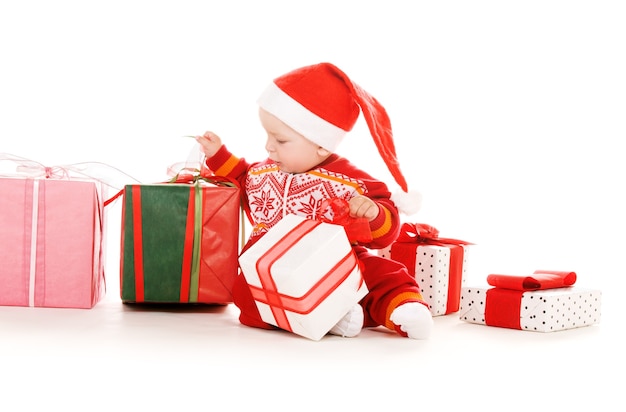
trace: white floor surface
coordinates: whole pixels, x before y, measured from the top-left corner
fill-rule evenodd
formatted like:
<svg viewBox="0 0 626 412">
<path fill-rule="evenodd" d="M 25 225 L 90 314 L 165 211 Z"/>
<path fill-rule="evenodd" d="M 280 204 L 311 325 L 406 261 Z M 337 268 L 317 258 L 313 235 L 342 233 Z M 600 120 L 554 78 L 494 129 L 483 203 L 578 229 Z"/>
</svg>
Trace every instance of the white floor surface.
<svg viewBox="0 0 626 412">
<path fill-rule="evenodd" d="M 14 307 L 0 307 L 0 355 L 3 401 L 13 411 L 57 410 L 69 411 L 228 410 L 349 410 L 379 407 L 386 410 L 396 407 L 414 411 L 431 409 L 447 410 L 451 407 L 475 410 L 537 410 L 602 411 L 619 410 L 612 400 L 624 384 L 620 374 L 624 369 L 623 341 L 616 325 L 621 319 L 608 311 L 597 325 L 550 333 L 538 333 L 490 327 L 462 322 L 456 313 L 436 318 L 432 337 L 425 341 L 406 339 L 382 329 L 364 330 L 356 339 L 327 336 L 317 342 L 284 332 L 257 330 L 240 325 L 237 320 L 238 310 L 234 305 L 211 307 L 138 306 L 122 304 L 114 287 L 110 287 L 107 296 L 91 310 Z"/>
</svg>

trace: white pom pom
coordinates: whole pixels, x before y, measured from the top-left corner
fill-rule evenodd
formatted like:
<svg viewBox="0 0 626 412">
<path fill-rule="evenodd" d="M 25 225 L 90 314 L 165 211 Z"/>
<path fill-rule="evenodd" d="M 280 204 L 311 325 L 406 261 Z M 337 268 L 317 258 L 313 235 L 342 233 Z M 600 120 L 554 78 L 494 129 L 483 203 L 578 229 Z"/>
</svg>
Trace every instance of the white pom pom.
<svg viewBox="0 0 626 412">
<path fill-rule="evenodd" d="M 420 210 L 422 202 L 422 196 L 420 192 L 411 190 L 405 192 L 401 190 L 397 190 L 392 194 L 391 199 L 394 202 L 400 213 L 410 216 L 416 213 Z"/>
</svg>

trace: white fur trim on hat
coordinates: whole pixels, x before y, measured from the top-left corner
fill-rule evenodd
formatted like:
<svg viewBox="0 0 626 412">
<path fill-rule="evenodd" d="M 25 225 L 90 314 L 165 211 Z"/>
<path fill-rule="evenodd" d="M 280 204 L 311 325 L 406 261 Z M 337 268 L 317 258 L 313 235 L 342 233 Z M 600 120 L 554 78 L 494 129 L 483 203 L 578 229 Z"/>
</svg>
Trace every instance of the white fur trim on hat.
<svg viewBox="0 0 626 412">
<path fill-rule="evenodd" d="M 400 190 L 396 190 L 391 194 L 391 199 L 397 207 L 399 212 L 405 215 L 410 216 L 415 214 L 421 209 L 422 203 L 422 194 L 419 192 L 414 190 L 410 190 L 407 192 Z"/>
<path fill-rule="evenodd" d="M 272 82 L 261 95 L 257 101 L 259 106 L 279 119 L 309 140 L 332 152 L 335 151 L 348 132 L 332 124 L 316 115 L 307 109 Z"/>
</svg>

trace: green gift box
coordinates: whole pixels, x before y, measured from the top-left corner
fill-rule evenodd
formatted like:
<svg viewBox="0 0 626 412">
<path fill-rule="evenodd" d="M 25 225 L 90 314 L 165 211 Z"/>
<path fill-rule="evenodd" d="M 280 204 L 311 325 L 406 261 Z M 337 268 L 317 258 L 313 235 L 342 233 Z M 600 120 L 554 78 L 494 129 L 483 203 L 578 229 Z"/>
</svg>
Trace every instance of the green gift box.
<svg viewBox="0 0 626 412">
<path fill-rule="evenodd" d="M 184 303 L 227 304 L 232 302 L 232 286 L 238 273 L 238 264 L 240 217 L 240 189 L 233 185 L 211 184 L 201 181 L 190 183 L 167 183 L 147 185 L 139 184 L 125 186 L 122 210 L 120 293 L 122 301 L 126 303 Z"/>
</svg>

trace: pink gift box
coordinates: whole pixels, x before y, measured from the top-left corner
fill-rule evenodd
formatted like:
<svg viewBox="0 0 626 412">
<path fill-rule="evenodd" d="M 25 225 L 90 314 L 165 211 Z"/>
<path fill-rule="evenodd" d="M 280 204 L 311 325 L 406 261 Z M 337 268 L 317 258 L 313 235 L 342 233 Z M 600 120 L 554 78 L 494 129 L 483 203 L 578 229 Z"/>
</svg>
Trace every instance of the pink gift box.
<svg viewBox="0 0 626 412">
<path fill-rule="evenodd" d="M 253 295 L 262 319 L 268 323 L 312 340 L 319 340 L 356 304 L 364 297 L 367 291 L 357 260 L 342 226 L 303 218 L 295 215 L 287 215 L 258 241 L 243 253 L 239 259 L 240 266 Z"/>
<path fill-rule="evenodd" d="M 62 308 L 91 308 L 104 296 L 104 206 L 102 196 L 103 187 L 100 182 L 80 180 L 0 177 L 0 296 L 0 305 L 7 306 L 53 307 Z"/>
</svg>

